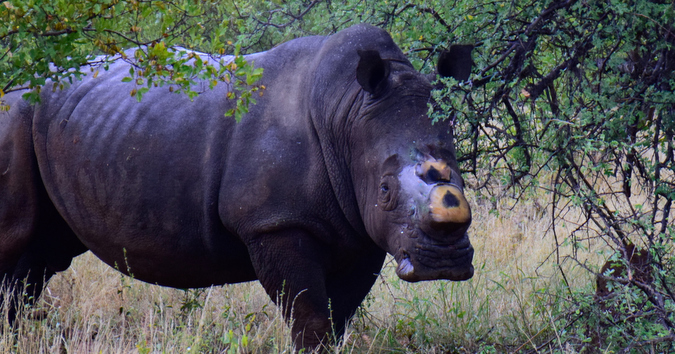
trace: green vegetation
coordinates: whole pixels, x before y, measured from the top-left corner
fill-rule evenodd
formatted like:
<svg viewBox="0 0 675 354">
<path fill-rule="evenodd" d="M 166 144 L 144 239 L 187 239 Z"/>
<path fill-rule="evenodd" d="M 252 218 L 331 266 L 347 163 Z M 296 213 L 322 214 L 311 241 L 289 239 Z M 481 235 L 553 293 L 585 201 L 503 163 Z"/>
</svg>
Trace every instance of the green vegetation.
<svg viewBox="0 0 675 354">
<path fill-rule="evenodd" d="M 9 92 L 19 90 L 25 91 L 24 97 L 34 102 L 39 101 L 39 93 L 50 79 L 50 90 L 60 89 L 88 72 L 96 77 L 100 70 L 106 70 L 113 60 L 125 60 L 133 65 L 125 81 L 130 83 L 130 94 L 140 100 L 149 87 L 167 86 L 169 91 L 186 94 L 192 98 L 200 93 L 193 87 L 196 80 L 206 80 L 212 88 L 219 83 L 234 85 L 235 90 L 229 99 L 236 99 L 237 106 L 226 115 L 234 115 L 238 121 L 247 110 L 249 103 L 256 103 L 251 94 L 260 89 L 254 85 L 263 71 L 254 69 L 239 56 L 239 47 L 228 40 L 224 41 L 228 27 L 223 15 L 233 9 L 216 1 L 189 1 L 98 0 L 77 2 L 66 0 L 10 0 L 0 3 L 0 101 L 0 110 L 8 110 L 8 106 L 1 101 L 2 96 Z M 190 52 L 193 50 L 211 53 L 203 56 Z M 236 57 L 222 57 L 226 52 Z"/>
<path fill-rule="evenodd" d="M 38 90 L 51 78 L 55 89 L 77 76 L 80 65 L 104 71 L 107 59 L 127 48 L 141 48 L 137 55 L 124 57 L 136 66 L 129 76 L 130 92 L 141 100 L 144 88 L 161 84 L 192 96 L 191 84 L 196 79 L 239 84 L 237 118 L 246 112 L 255 78 L 261 75 L 235 59 L 236 67 L 191 64 L 167 50 L 179 46 L 211 53 L 253 53 L 299 36 L 330 34 L 362 21 L 386 28 L 418 69 L 432 73 L 435 54 L 453 43 L 474 43 L 475 71 L 468 82 L 445 81 L 446 88 L 436 91 L 429 112 L 442 124 L 454 125 L 460 164 L 472 192 L 475 219 L 471 232 L 477 247 L 477 275 L 467 283 L 402 284 L 386 270 L 352 326 L 342 349 L 355 352 L 402 351 L 498 352 L 519 351 L 573 352 L 597 350 L 610 352 L 675 351 L 675 302 L 673 201 L 675 192 L 675 5 L 665 1 L 609 0 L 595 2 L 565 1 L 344 1 L 119 1 L 8 0 L 0 3 L 0 95 L 23 86 Z M 185 351 L 195 340 L 197 351 L 289 351 L 290 345 L 282 333 L 287 330 L 266 300 L 256 300 L 258 307 L 236 308 L 255 286 L 247 285 L 229 290 L 212 290 L 225 298 L 217 300 L 211 291 L 190 294 L 182 305 L 169 290 L 153 290 L 160 295 L 146 304 L 125 298 L 124 309 L 141 313 L 128 323 L 120 314 L 102 315 L 96 328 L 107 328 L 111 336 L 129 337 L 133 346 L 91 339 L 91 322 L 64 319 L 74 314 L 60 308 L 41 321 L 23 325 L 52 328 L 49 337 L 36 342 L 67 346 L 76 342 L 73 330 L 102 348 L 156 352 Z M 611 309 L 602 309 L 594 298 L 594 279 L 607 258 L 628 265 L 625 248 L 632 243 L 651 252 L 650 282 L 633 277 L 636 270 L 606 275 L 614 290 Z M 143 337 L 125 325 L 165 327 Z M 34 351 L 17 349 L 5 335 L 0 341 L 3 350 Z M 165 307 L 183 308 L 183 318 Z M 54 330 L 54 326 L 66 322 L 72 327 Z M 219 303 L 215 309 L 205 302 Z"/>
</svg>

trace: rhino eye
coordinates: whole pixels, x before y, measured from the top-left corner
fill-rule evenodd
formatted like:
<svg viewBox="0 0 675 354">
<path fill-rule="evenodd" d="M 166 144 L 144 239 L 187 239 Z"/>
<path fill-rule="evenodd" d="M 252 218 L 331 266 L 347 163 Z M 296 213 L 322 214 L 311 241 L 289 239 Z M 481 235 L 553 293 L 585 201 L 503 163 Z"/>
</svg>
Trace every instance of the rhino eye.
<svg viewBox="0 0 675 354">
<path fill-rule="evenodd" d="M 382 203 L 386 203 L 390 202 L 391 198 L 389 185 L 385 182 L 382 182 L 380 186 L 380 193 L 379 202 Z"/>
<path fill-rule="evenodd" d="M 397 188 L 396 181 L 393 177 L 389 176 L 384 177 L 379 186 L 378 204 L 385 210 L 393 210 L 396 206 L 396 192 Z"/>
</svg>

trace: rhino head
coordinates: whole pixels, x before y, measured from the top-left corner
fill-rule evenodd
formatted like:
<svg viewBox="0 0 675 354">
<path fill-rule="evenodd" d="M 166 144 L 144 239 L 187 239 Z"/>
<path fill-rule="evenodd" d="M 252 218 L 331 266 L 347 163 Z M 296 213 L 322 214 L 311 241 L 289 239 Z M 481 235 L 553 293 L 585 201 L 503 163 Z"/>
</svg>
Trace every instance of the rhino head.
<svg viewBox="0 0 675 354">
<path fill-rule="evenodd" d="M 352 141 L 360 142 L 353 146 L 353 177 L 361 215 L 367 232 L 377 245 L 393 255 L 397 263 L 396 273 L 401 279 L 412 282 L 437 279 L 466 280 L 473 276 L 472 258 L 474 252 L 467 233 L 472 219 L 471 211 L 463 192 L 464 185 L 456 162 L 452 126 L 446 122 L 433 123 L 427 115 L 431 89 L 430 81 L 411 68 L 409 63 L 382 59 L 377 51 L 362 51 L 356 72 L 356 80 L 363 90 L 363 101 L 359 111 L 363 113 L 352 131 Z M 471 68 L 470 46 L 455 46 L 441 55 L 437 68 L 440 75 L 451 76 L 461 80 L 467 79 Z"/>
</svg>

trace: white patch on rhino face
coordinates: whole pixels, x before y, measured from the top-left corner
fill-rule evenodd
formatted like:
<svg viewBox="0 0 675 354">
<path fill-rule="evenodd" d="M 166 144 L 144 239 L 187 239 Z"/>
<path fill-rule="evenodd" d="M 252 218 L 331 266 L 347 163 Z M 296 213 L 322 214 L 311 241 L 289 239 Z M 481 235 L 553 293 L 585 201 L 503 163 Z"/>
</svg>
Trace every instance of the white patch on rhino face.
<svg viewBox="0 0 675 354">
<path fill-rule="evenodd" d="M 403 168 L 401 172 L 398 177 L 399 179 L 401 189 L 409 195 L 415 200 L 421 200 L 425 201 L 428 200 L 431 190 L 433 186 L 428 184 L 418 177 L 416 173 L 416 165 L 411 165 Z"/>
</svg>

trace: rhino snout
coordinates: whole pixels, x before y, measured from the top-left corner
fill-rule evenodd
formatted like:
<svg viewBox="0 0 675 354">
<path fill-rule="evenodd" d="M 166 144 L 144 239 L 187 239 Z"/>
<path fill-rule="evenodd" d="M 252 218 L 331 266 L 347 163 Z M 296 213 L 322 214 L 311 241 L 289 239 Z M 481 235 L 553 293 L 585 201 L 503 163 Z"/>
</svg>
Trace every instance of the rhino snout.
<svg viewBox="0 0 675 354">
<path fill-rule="evenodd" d="M 427 280 L 444 279 L 459 281 L 472 278 L 474 270 L 472 265 L 473 251 L 467 232 L 472 219 L 470 207 L 459 185 L 459 177 L 444 161 L 429 159 L 415 165 L 404 168 L 399 177 L 402 188 L 407 192 L 403 195 L 410 196 L 412 201 L 411 223 L 401 234 L 406 235 L 399 239 L 400 243 L 393 254 L 397 262 L 396 273 L 401 279 L 412 282 Z"/>
<path fill-rule="evenodd" d="M 406 247 L 398 252 L 394 257 L 397 263 L 396 272 L 399 278 L 409 282 L 414 282 L 428 280 L 446 279 L 456 281 L 460 281 L 469 279 L 473 276 L 474 270 L 472 263 L 474 250 L 466 236 L 456 244 L 436 244 L 429 240 L 424 240 L 410 244 Z"/>
</svg>

